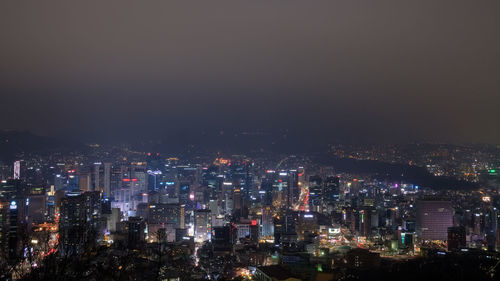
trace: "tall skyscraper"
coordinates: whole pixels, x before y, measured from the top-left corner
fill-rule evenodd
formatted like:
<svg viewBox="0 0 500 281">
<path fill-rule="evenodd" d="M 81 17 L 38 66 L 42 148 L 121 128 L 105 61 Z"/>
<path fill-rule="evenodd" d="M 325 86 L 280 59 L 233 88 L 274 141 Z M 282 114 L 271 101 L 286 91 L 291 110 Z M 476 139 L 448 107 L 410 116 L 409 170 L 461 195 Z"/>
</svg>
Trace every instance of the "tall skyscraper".
<svg viewBox="0 0 500 281">
<path fill-rule="evenodd" d="M 324 196 L 324 200 L 327 205 L 334 204 L 335 201 L 339 199 L 340 185 L 340 181 L 339 177 L 327 177 L 326 181 L 325 182 Z"/>
<path fill-rule="evenodd" d="M 273 215 L 272 210 L 270 206 L 266 206 L 262 209 L 261 230 L 261 236 L 265 238 L 270 238 L 274 236 L 274 232 Z"/>
<path fill-rule="evenodd" d="M 320 176 L 311 176 L 309 179 L 309 200 L 310 210 L 317 212 L 322 212 L 322 202 L 324 197 L 323 192 L 323 187 L 322 180 Z"/>
<path fill-rule="evenodd" d="M 21 167 L 21 162 L 19 161 L 15 161 L 14 164 L 14 172 L 13 177 L 15 180 L 19 180 L 20 179 Z"/>
<path fill-rule="evenodd" d="M 200 242 L 207 241 L 211 239 L 211 214 L 210 210 L 197 210 L 194 212 L 195 218 L 194 224 L 195 230 L 194 228 L 195 241 Z"/>
<path fill-rule="evenodd" d="M 442 241 L 447 240 L 448 234 L 448 227 L 453 226 L 453 215 L 454 211 L 451 202 L 449 201 L 437 199 L 426 199 L 417 201 L 417 235 L 422 240 L 440 240 Z"/>
<path fill-rule="evenodd" d="M 62 200 L 60 210 L 59 232 L 61 245 L 60 250 L 62 255 L 80 254 L 88 243 L 92 243 L 96 242 L 100 235 L 101 201 L 100 192 L 87 192 L 80 195 L 67 197 Z"/>
<path fill-rule="evenodd" d="M 133 249 L 138 247 L 145 239 L 145 227 L 146 229 L 145 223 L 143 219 L 139 217 L 129 217 L 128 222 L 127 220 L 128 236 L 128 244 L 129 248 Z"/>
<path fill-rule="evenodd" d="M 111 196 L 111 170 L 112 168 L 111 163 L 104 163 L 104 172 L 103 189 L 104 197 L 106 198 L 110 198 Z"/>
</svg>

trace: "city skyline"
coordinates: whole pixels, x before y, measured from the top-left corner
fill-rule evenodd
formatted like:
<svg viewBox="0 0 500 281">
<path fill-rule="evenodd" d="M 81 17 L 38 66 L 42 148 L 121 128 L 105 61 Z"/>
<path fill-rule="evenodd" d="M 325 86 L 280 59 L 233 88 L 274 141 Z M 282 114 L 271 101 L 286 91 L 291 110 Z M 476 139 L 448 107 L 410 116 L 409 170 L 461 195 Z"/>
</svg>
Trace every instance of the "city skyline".
<svg viewBox="0 0 500 281">
<path fill-rule="evenodd" d="M 487 281 L 500 280 L 500 60 L 500 1 L 440 0 L 362 0 L 186 1 L 182 0 L 28 1 L 0 2 L 0 280 L 11 281 L 231 281 L 419 281 L 426 280 Z"/>
</svg>

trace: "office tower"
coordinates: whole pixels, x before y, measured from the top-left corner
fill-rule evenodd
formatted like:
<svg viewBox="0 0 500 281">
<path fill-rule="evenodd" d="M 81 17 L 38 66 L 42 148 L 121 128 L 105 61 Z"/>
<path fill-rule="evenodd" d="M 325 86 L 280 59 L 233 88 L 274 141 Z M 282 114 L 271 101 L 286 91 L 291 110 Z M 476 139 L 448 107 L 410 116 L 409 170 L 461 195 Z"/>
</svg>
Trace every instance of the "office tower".
<svg viewBox="0 0 500 281">
<path fill-rule="evenodd" d="M 56 174 L 54 177 L 54 186 L 55 190 L 59 190 L 66 189 L 68 188 L 68 184 L 69 180 L 64 175 L 60 174 Z"/>
<path fill-rule="evenodd" d="M 143 219 L 139 217 L 129 217 L 127 222 L 128 236 L 128 244 L 129 248 L 134 249 L 138 247 L 145 239 L 145 227 L 146 229 L 145 223 Z"/>
<path fill-rule="evenodd" d="M 276 244 L 280 244 L 284 231 L 284 217 L 282 216 L 276 216 L 278 217 L 273 217 L 274 233 L 274 243 Z"/>
<path fill-rule="evenodd" d="M 450 201 L 441 200 L 439 199 L 424 199 L 417 202 L 417 231 L 418 237 L 422 240 L 440 240 L 442 241 L 447 240 L 448 228 L 453 225 L 453 209 Z"/>
<path fill-rule="evenodd" d="M 497 221 L 496 238 L 496 251 L 500 252 L 500 212 L 497 212 Z"/>
<path fill-rule="evenodd" d="M 278 179 L 278 177 L 275 177 L 273 181 L 272 188 L 272 204 L 276 209 L 285 207 L 285 198 L 286 193 L 283 189 L 283 184 L 282 179 Z"/>
<path fill-rule="evenodd" d="M 211 212 L 213 222 L 214 220 L 214 218 L 218 216 L 219 216 L 220 212 L 219 211 L 219 204 L 218 200 L 214 199 L 210 199 L 209 203 L 208 204 L 208 208 Z"/>
<path fill-rule="evenodd" d="M 415 232 L 416 230 L 416 222 L 413 220 L 405 220 L 403 223 L 404 229 L 408 232 Z"/>
<path fill-rule="evenodd" d="M 242 200 L 244 201 L 248 200 L 249 196 L 249 192 L 253 183 L 252 180 L 251 165 L 252 161 L 244 156 L 238 155 L 233 155 L 230 164 L 232 164 L 228 166 L 228 174 L 229 178 L 234 184 L 240 188 L 241 192 Z"/>
<path fill-rule="evenodd" d="M 79 187 L 79 176 L 74 173 L 68 173 L 66 186 L 66 190 L 71 192 L 80 190 Z M 56 190 L 59 190 L 57 187 Z"/>
<path fill-rule="evenodd" d="M 0 259 L 3 259 L 7 261 L 14 261 L 20 257 L 21 253 L 22 246 L 22 242 L 20 236 L 24 226 L 20 217 L 22 206 L 19 206 L 16 200 L 8 201 L 4 199 L 0 198 Z"/>
<path fill-rule="evenodd" d="M 27 197 L 29 193 L 28 186 L 20 180 L 11 179 L 13 180 L 2 181 L 0 184 L 0 200 L 2 200 L 3 217 L 5 218 L 3 233 L 4 247 L 6 255 L 8 260 L 16 260 L 22 253 L 22 241 L 21 237 L 27 233 L 27 208 L 28 204 Z"/>
<path fill-rule="evenodd" d="M 92 175 L 89 167 L 85 166 L 79 168 L 78 175 L 79 185 L 79 189 L 83 191 L 92 191 Z"/>
<path fill-rule="evenodd" d="M 106 219 L 106 230 L 110 233 L 112 233 L 116 231 L 117 227 L 117 223 L 121 222 L 120 221 L 120 209 L 116 208 L 111 208 L 111 213 L 105 215 Z"/>
<path fill-rule="evenodd" d="M 225 214 L 232 214 L 234 206 L 234 203 L 233 198 L 230 194 L 226 193 L 225 194 Z"/>
<path fill-rule="evenodd" d="M 179 190 L 177 193 L 174 189 L 170 190 L 167 189 L 168 195 L 170 197 L 174 197 L 178 196 L 179 198 L 179 203 L 183 204 L 187 206 L 191 206 L 193 203 L 194 197 L 194 193 L 193 195 L 193 199 L 190 198 L 191 195 L 190 190 L 191 192 L 190 185 L 186 183 L 179 183 Z M 221 193 L 221 196 L 226 195 Z"/>
<path fill-rule="evenodd" d="M 211 239 L 211 214 L 210 210 L 203 209 L 201 210 L 196 210 L 194 213 L 195 217 L 194 220 L 195 234 L 194 232 L 196 242 L 202 242 L 207 241 Z"/>
<path fill-rule="evenodd" d="M 340 178 L 338 177 L 328 177 L 325 182 L 324 199 L 326 204 L 328 205 L 332 205 L 339 199 L 340 187 Z"/>
<path fill-rule="evenodd" d="M 488 250 L 493 251 L 495 251 L 496 245 L 496 238 L 498 225 L 497 216 L 498 211 L 494 208 L 492 206 L 488 206 L 484 212 L 483 211 L 482 217 L 483 225 L 484 225 L 482 233 L 484 233 L 486 237 L 487 245 Z"/>
<path fill-rule="evenodd" d="M 21 161 L 15 161 L 14 164 L 14 168 L 13 179 L 15 180 L 19 180 L 21 177 Z"/>
<path fill-rule="evenodd" d="M 174 228 L 181 228 L 181 206 L 178 204 L 163 204 L 159 203 L 157 204 L 149 204 L 147 215 L 144 217 L 148 224 L 170 224 Z"/>
<path fill-rule="evenodd" d="M 372 213 L 373 209 L 369 207 L 364 207 L 359 213 L 360 218 L 359 219 L 359 230 L 360 236 L 368 237 L 371 236 L 372 220 Z"/>
<path fill-rule="evenodd" d="M 184 229 L 185 227 L 185 205 L 180 205 L 180 228 Z"/>
<path fill-rule="evenodd" d="M 185 240 L 187 237 L 188 239 L 188 230 L 185 228 L 176 228 L 175 231 L 175 242 L 179 242 Z"/>
<path fill-rule="evenodd" d="M 352 233 L 359 233 L 360 221 L 360 214 L 358 210 L 359 209 L 353 208 L 351 209 L 350 210 L 350 217 L 348 226 Z"/>
<path fill-rule="evenodd" d="M 293 212 L 295 211 L 288 210 L 281 216 L 275 219 L 274 229 L 275 239 L 275 243 L 288 242 L 297 242 L 297 234 L 296 229 L 298 212 Z"/>
<path fill-rule="evenodd" d="M 286 211 L 284 219 L 285 217 L 284 227 L 285 233 L 295 233 L 296 231 L 296 223 L 297 213 L 292 211 Z"/>
<path fill-rule="evenodd" d="M 60 254 L 69 256 L 73 254 L 78 254 L 82 252 L 82 249 L 85 238 L 86 224 L 86 217 L 83 196 L 74 196 L 65 198 L 61 201 L 60 212 L 59 230 L 60 240 Z"/>
<path fill-rule="evenodd" d="M 62 199 L 60 209 L 59 233 L 60 235 L 61 254 L 64 255 L 81 254 L 88 243 L 95 243 L 100 237 L 101 208 L 101 201 L 100 192 L 86 192 L 81 195 L 71 196 Z"/>
<path fill-rule="evenodd" d="M 403 246 L 411 250 L 414 248 L 415 242 L 415 233 L 411 232 L 413 233 L 405 232 L 407 233 L 402 233 L 402 242 Z"/>
<path fill-rule="evenodd" d="M 261 186 L 259 192 L 262 204 L 265 206 L 271 206 L 273 202 L 272 196 L 273 186 L 273 180 L 269 174 L 266 177 L 262 179 Z"/>
<path fill-rule="evenodd" d="M 261 236 L 264 237 L 268 239 L 274 236 L 274 232 L 273 215 L 272 210 L 270 206 L 265 206 L 262 210 L 262 214 L 261 225 L 262 229 L 261 232 Z"/>
<path fill-rule="evenodd" d="M 28 187 L 25 183 L 20 180 L 16 180 L 12 179 L 11 180 L 7 180 L 0 182 L 0 198 L 3 198 L 9 202 L 13 200 L 20 201 L 17 203 L 20 203 L 29 195 L 30 191 Z"/>
<path fill-rule="evenodd" d="M 135 162 L 137 163 L 132 163 L 131 168 L 131 177 L 132 179 L 136 179 L 137 187 L 139 193 L 147 193 L 148 191 L 148 179 L 147 168 L 145 164 L 146 163 L 139 162 Z"/>
<path fill-rule="evenodd" d="M 449 227 L 448 230 L 447 236 L 448 250 L 450 251 L 459 250 L 466 247 L 466 235 L 465 228 L 461 226 L 459 227 Z"/>
<path fill-rule="evenodd" d="M 253 243 L 257 244 L 259 241 L 260 235 L 259 231 L 259 227 L 256 220 L 252 220 L 250 226 L 250 239 Z"/>
<path fill-rule="evenodd" d="M 250 222 L 242 222 L 235 224 L 236 228 L 237 236 L 236 234 L 237 239 L 241 239 L 245 238 L 250 237 Z"/>
<path fill-rule="evenodd" d="M 27 201 L 28 204 L 27 207 L 28 214 L 27 212 L 28 231 L 31 232 L 32 228 L 37 224 L 40 224 L 46 221 L 46 213 L 47 209 L 46 200 L 46 194 L 33 194 L 28 196 Z"/>
<path fill-rule="evenodd" d="M 219 191 L 220 193 L 220 187 L 222 182 L 219 177 L 218 179 L 219 171 L 220 167 L 213 165 L 215 166 L 210 166 L 204 170 L 203 169 L 202 176 L 202 183 L 203 185 L 208 187 L 209 197 L 210 200 L 217 200 L 218 196 Z"/>
<path fill-rule="evenodd" d="M 212 244 L 214 252 L 225 252 L 229 253 L 231 251 L 233 242 L 233 234 L 231 226 L 221 226 L 219 227 L 214 227 L 213 230 Z"/>
<path fill-rule="evenodd" d="M 242 203 L 242 197 L 241 190 L 239 187 L 235 187 L 233 190 L 233 203 L 234 209 L 233 207 L 233 212 L 235 212 L 238 210 L 240 211 L 240 215 L 241 217 Z"/>
<path fill-rule="evenodd" d="M 9 210 L 10 204 L 7 200 L 0 198 L 0 259 L 3 260 L 7 260 L 7 253 L 9 252 L 8 247 L 8 238 L 9 232 L 8 234 L 9 226 Z"/>
<path fill-rule="evenodd" d="M 278 177 L 276 182 L 275 183 L 279 197 L 278 197 L 280 201 L 280 207 L 284 207 L 286 209 L 291 208 L 289 194 L 289 175 L 287 171 L 283 170 L 277 173 Z"/>
<path fill-rule="evenodd" d="M 318 225 L 318 218 L 317 213 L 309 212 L 300 212 L 298 216 L 297 217 L 296 231 L 300 240 L 304 240 L 308 238 L 308 236 L 309 236 L 314 233 L 318 233 L 319 228 Z"/>
<path fill-rule="evenodd" d="M 147 170 L 148 178 L 147 183 L 148 181 L 148 191 L 156 191 L 164 187 L 164 183 L 161 181 L 163 172 L 159 170 Z"/>
<path fill-rule="evenodd" d="M 103 197 L 106 198 L 110 198 L 111 196 L 111 170 L 112 168 L 111 163 L 104 163 L 104 168 L 103 190 Z"/>
<path fill-rule="evenodd" d="M 297 202 L 298 199 L 300 194 L 300 190 L 298 182 L 298 177 L 297 170 L 290 170 L 289 173 L 288 183 L 287 200 L 287 209 L 290 209 L 294 207 Z"/>
<path fill-rule="evenodd" d="M 317 212 L 322 212 L 322 203 L 324 195 L 323 194 L 323 186 L 321 177 L 317 176 L 311 176 L 309 179 L 309 200 L 310 210 Z"/>
<path fill-rule="evenodd" d="M 117 194 L 121 188 L 122 186 L 122 182 L 124 170 L 124 166 L 118 165 L 111 167 L 110 176 L 110 193 L 107 197 L 111 198 L 109 199 L 113 201 L 114 201 L 117 196 Z"/>
<path fill-rule="evenodd" d="M 93 164 L 92 183 L 91 191 L 103 191 L 104 187 L 103 181 L 103 177 L 101 176 L 103 173 L 102 163 L 98 162 L 97 162 Z"/>
<path fill-rule="evenodd" d="M 18 204 L 21 202 L 14 200 L 12 200 L 9 205 L 8 216 L 7 215 L 8 223 L 7 245 L 8 253 L 8 259 L 12 260 L 16 259 L 21 256 L 22 243 L 21 238 L 22 233 L 26 231 L 22 222 L 22 218 L 20 218 L 23 208 L 23 204 Z"/>
<path fill-rule="evenodd" d="M 135 212 L 137 209 L 137 205 L 142 202 L 147 202 L 147 193 L 143 193 L 144 187 L 145 189 L 144 182 L 138 179 L 139 178 L 129 177 L 129 172 L 125 172 L 122 180 L 122 184 L 120 189 L 116 190 L 113 195 L 114 199 L 112 206 L 120 208 L 126 217 L 129 216 L 135 216 Z M 138 175 L 136 172 L 134 175 Z"/>
</svg>

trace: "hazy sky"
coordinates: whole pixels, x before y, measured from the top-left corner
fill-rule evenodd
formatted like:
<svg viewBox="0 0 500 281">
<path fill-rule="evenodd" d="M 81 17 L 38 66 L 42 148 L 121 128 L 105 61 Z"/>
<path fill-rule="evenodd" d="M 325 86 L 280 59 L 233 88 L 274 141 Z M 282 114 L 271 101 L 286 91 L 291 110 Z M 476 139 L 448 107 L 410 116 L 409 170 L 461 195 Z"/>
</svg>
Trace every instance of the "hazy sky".
<svg viewBox="0 0 500 281">
<path fill-rule="evenodd" d="M 167 1 L 0 1 L 0 127 L 31 130 L 43 134 L 97 136 L 119 133 L 162 135 L 167 131 L 237 129 L 269 129 L 285 128 L 317 135 L 377 140 L 401 139 L 405 140 L 420 139 L 500 143 L 500 1 L 440 0 L 422 1 L 386 0 L 348 1 Z"/>
</svg>

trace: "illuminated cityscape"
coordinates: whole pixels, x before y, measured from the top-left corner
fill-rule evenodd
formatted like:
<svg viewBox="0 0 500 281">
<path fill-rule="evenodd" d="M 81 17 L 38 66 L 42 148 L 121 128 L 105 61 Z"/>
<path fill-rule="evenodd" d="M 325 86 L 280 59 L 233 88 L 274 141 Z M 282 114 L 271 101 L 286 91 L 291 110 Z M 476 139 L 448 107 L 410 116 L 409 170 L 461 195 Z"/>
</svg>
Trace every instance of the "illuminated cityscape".
<svg viewBox="0 0 500 281">
<path fill-rule="evenodd" d="M 470 281 L 500 281 L 500 1 L 440 0 L 422 1 L 371 0 L 349 1 L 324 0 L 250 1 L 233 0 L 191 1 L 173 0 L 39 1 L 1 1 L 0 6 L 0 281 L 246 281 Z"/>
<path fill-rule="evenodd" d="M 84 147 L 85 153 L 74 151 L 70 155 L 55 153 L 30 154 L 2 167 L 1 195 L 3 272 L 4 278 L 48 278 L 47 273 L 90 281 L 93 275 L 120 280 L 122 274 L 138 279 L 187 280 L 224 280 L 237 278 L 261 280 L 271 280 L 286 273 L 291 277 L 306 280 L 319 277 L 340 280 L 393 268 L 393 277 L 408 273 L 408 269 L 394 268 L 406 264 L 434 272 L 431 265 L 452 261 L 458 264 L 467 263 L 473 258 L 479 267 L 464 271 L 464 275 L 479 274 L 485 278 L 497 278 L 500 244 L 500 213 L 497 208 L 500 201 L 500 176 L 494 171 L 500 161 L 500 147 L 487 147 L 487 159 L 476 159 L 485 166 L 476 170 L 478 176 L 468 182 L 458 174 L 453 178 L 436 176 L 424 166 L 401 164 L 388 169 L 386 174 L 379 174 L 380 165 L 385 169 L 385 162 L 338 157 L 338 149 L 312 154 L 305 153 L 284 155 L 262 152 L 245 155 L 206 154 L 201 157 L 169 155 L 154 151 L 142 151 L 108 145 L 91 144 Z M 417 169 L 426 171 L 428 179 L 389 175 L 395 171 Z M 382 145 L 376 158 L 383 158 L 388 153 Z M 441 162 L 430 157 L 437 165 L 445 167 L 446 158 Z M 336 160 L 357 164 L 357 169 Z M 417 186 L 412 180 L 431 183 Z M 454 150 L 475 148 L 449 146 Z M 484 152 L 473 150 L 479 155 Z"/>
</svg>

